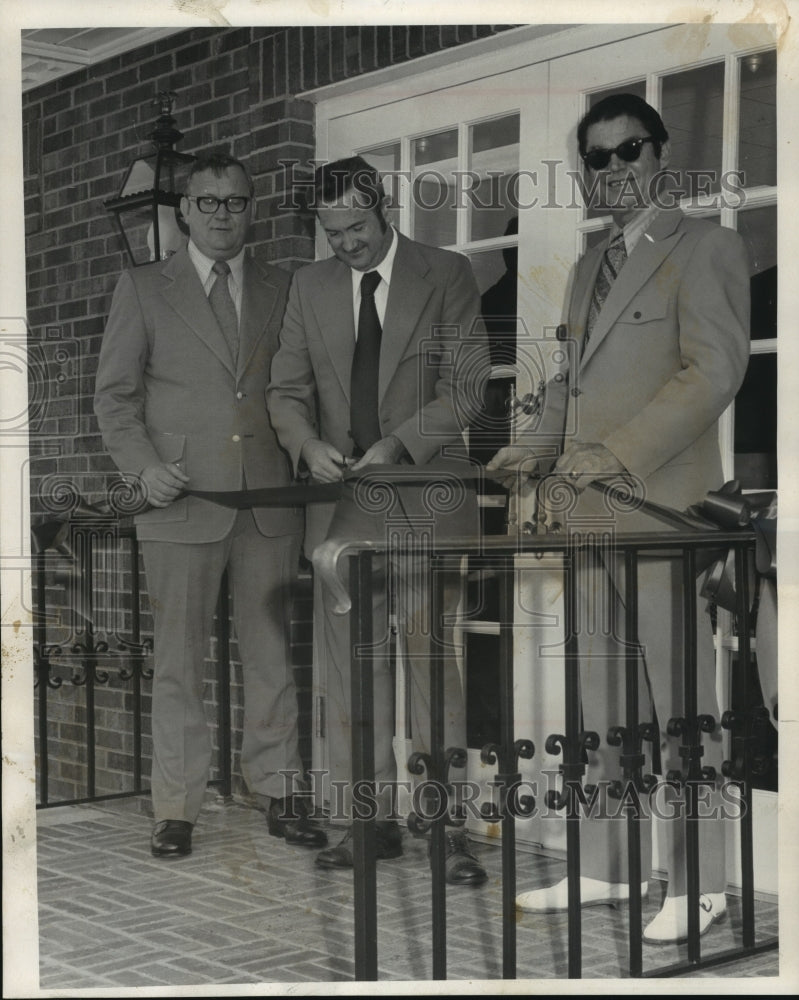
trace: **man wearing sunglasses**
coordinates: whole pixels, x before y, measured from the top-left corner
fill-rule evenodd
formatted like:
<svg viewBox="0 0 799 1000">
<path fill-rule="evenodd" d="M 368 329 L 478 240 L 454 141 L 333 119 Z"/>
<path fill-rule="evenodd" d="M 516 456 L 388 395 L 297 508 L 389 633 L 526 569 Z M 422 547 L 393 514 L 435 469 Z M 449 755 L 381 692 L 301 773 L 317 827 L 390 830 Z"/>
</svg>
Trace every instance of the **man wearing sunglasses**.
<svg viewBox="0 0 799 1000">
<path fill-rule="evenodd" d="M 724 481 L 718 438 L 718 420 L 739 389 L 748 361 L 749 267 L 742 239 L 734 232 L 670 206 L 658 175 L 670 158 L 669 136 L 657 111 L 635 95 L 617 94 L 598 102 L 581 120 L 576 134 L 591 193 L 613 219 L 608 238 L 587 252 L 575 268 L 566 314 L 567 333 L 575 345 L 571 370 L 548 386 L 538 440 L 559 436 L 562 448 L 550 471 L 569 478 L 580 494 L 570 527 L 607 522 L 608 509 L 600 492 L 587 486 L 592 480 L 628 476 L 646 500 L 684 511 Z M 611 552 L 603 556 L 581 555 L 577 578 L 579 616 L 604 613 L 597 629 L 584 628 L 578 638 L 584 729 L 599 733 L 599 748 L 589 752 L 586 784 L 600 787 L 596 813 L 613 814 L 613 801 L 605 795 L 610 781 L 620 778 L 619 749 L 607 743 L 609 727 L 625 724 L 625 702 L 624 589 L 621 561 Z M 641 721 L 658 718 L 662 775 L 685 768 L 679 745 L 689 741 L 666 730 L 670 718 L 684 717 L 681 560 L 644 556 L 638 566 L 639 691 L 651 697 L 641 704 Z M 615 903 L 629 899 L 625 822 L 619 818 L 587 820 L 581 834 L 581 904 Z M 664 825 L 669 889 L 661 911 L 644 929 L 644 939 L 654 943 L 684 940 L 688 923 L 685 829 L 680 818 Z M 699 931 L 704 934 L 725 912 L 724 822 L 699 822 L 700 869 Z M 715 685 L 715 657 L 709 618 L 703 605 L 697 609 L 697 714 L 713 715 L 716 731 L 704 735 L 702 765 L 721 771 L 721 743 Z M 536 457 L 536 442 L 519 443 L 496 454 L 488 468 L 545 472 L 551 469 Z M 533 912 L 566 909 L 566 882 L 519 896 L 518 905 Z M 641 822 L 642 880 L 646 883 L 650 870 L 650 823 Z M 679 818 L 681 805 L 678 794 L 660 807 Z M 618 517 L 618 532 L 629 530 L 626 517 Z"/>
<path fill-rule="evenodd" d="M 300 799 L 284 801 L 300 788 L 287 788 L 282 772 L 302 773 L 298 749 L 297 702 L 289 653 L 289 601 L 299 554 L 302 520 L 296 509 L 273 508 L 237 511 L 182 493 L 187 487 L 204 492 L 287 485 L 292 475 L 266 415 L 265 390 L 287 297 L 290 276 L 245 254 L 245 242 L 255 214 L 254 186 L 243 164 L 225 153 L 209 153 L 194 161 L 180 208 L 189 236 L 188 245 L 161 261 L 125 272 L 118 283 L 104 336 L 96 382 L 95 408 L 106 446 L 122 474 L 139 479 L 150 509 L 136 518 L 154 621 L 154 671 L 152 705 L 152 797 L 155 822 L 150 849 L 156 857 L 180 857 L 192 852 L 192 831 L 200 812 L 209 775 L 211 744 L 203 706 L 204 666 L 222 574 L 229 573 L 244 689 L 244 715 L 241 769 L 250 790 L 266 811 L 269 832 L 291 843 L 317 848 L 327 843 L 324 831 L 309 819 Z"/>
</svg>

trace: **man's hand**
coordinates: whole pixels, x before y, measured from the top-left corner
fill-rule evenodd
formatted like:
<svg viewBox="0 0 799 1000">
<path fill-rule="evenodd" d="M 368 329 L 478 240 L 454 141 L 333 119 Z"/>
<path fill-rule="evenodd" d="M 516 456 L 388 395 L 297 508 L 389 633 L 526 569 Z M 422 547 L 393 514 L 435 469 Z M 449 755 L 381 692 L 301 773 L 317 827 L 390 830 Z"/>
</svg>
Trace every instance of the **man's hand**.
<svg viewBox="0 0 799 1000">
<path fill-rule="evenodd" d="M 154 507 L 166 507 L 181 493 L 184 486 L 189 482 L 189 478 L 176 463 L 160 463 L 145 468 L 142 472 L 140 477 L 147 502 Z"/>
<path fill-rule="evenodd" d="M 340 481 L 343 477 L 343 472 L 350 462 L 338 449 L 324 441 L 311 438 L 304 443 L 301 450 L 300 456 L 307 467 L 312 478 L 318 481 L 327 483 Z"/>
<path fill-rule="evenodd" d="M 554 473 L 570 477 L 578 490 L 582 490 L 594 479 L 617 475 L 627 471 L 613 453 L 603 445 L 598 443 L 585 443 L 575 442 L 566 449 L 553 468 Z"/>
<path fill-rule="evenodd" d="M 401 441 L 392 434 L 374 443 L 352 467 L 353 471 L 357 471 L 371 464 L 397 464 L 405 449 Z"/>
<path fill-rule="evenodd" d="M 486 471 L 500 474 L 494 477 L 504 486 L 509 489 L 520 488 L 523 496 L 529 492 L 530 481 L 537 475 L 539 462 L 534 451 L 527 447 L 517 445 L 504 447 L 498 451 L 486 465 Z"/>
</svg>

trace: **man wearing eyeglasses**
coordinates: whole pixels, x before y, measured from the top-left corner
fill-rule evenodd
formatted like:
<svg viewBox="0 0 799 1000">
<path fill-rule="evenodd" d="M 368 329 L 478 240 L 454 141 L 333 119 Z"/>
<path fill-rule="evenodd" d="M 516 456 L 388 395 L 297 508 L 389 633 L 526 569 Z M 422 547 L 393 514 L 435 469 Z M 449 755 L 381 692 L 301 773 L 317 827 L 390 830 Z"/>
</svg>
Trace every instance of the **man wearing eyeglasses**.
<svg viewBox="0 0 799 1000">
<path fill-rule="evenodd" d="M 550 471 L 569 478 L 580 494 L 569 527 L 607 524 L 609 512 L 599 491 L 586 487 L 592 480 L 628 476 L 645 499 L 682 511 L 724 483 L 718 437 L 718 420 L 740 387 L 748 361 L 749 269 L 743 241 L 734 231 L 682 212 L 658 182 L 671 153 L 668 133 L 657 111 L 637 96 L 617 93 L 592 106 L 577 128 L 578 144 L 592 190 L 613 221 L 607 238 L 586 253 L 576 266 L 566 313 L 567 332 L 576 347 L 571 369 L 547 387 L 539 440 L 561 437 L 561 451 Z M 608 729 L 625 721 L 624 575 L 613 553 L 603 557 L 578 554 L 578 642 L 584 729 L 599 733 L 599 749 L 588 752 L 586 783 L 600 788 L 597 810 L 614 811 L 605 793 L 609 781 L 619 778 L 619 748 L 607 744 Z M 684 665 L 681 560 L 642 557 L 638 570 L 638 636 L 641 649 L 639 691 L 650 696 L 660 726 L 662 775 L 685 769 L 679 746 L 689 740 L 666 730 L 670 719 L 687 716 L 682 682 Z M 585 823 L 581 834 L 581 903 L 585 905 L 624 902 L 629 896 L 625 822 L 598 818 Z M 669 888 L 661 911 L 644 929 L 644 940 L 658 944 L 686 938 L 688 921 L 685 830 L 680 818 L 664 825 Z M 709 819 L 699 823 L 699 933 L 705 933 L 725 912 L 724 823 Z M 697 714 L 713 715 L 717 730 L 703 735 L 702 767 L 713 766 L 719 775 L 722 757 L 713 642 L 709 616 L 698 607 L 697 652 Z M 535 440 L 501 450 L 489 463 L 489 469 L 546 473 L 549 466 L 537 456 Z M 516 901 L 524 909 L 541 912 L 566 909 L 566 881 L 523 895 Z M 643 883 L 650 872 L 650 824 L 641 823 Z M 679 817 L 679 796 L 660 807 Z M 587 616 L 603 613 L 607 616 L 591 629 Z M 653 718 L 649 703 L 641 705 L 641 721 Z"/>
<path fill-rule="evenodd" d="M 139 479 L 150 509 L 136 518 L 154 624 L 152 801 L 155 821 L 150 850 L 157 857 L 179 857 L 191 853 L 193 828 L 201 810 L 211 763 L 211 743 L 203 707 L 204 665 L 223 571 L 229 574 L 244 687 L 244 715 L 241 769 L 250 790 L 266 811 L 269 832 L 291 843 L 317 848 L 327 843 L 324 831 L 308 817 L 296 784 L 287 788 L 283 771 L 300 775 L 296 694 L 289 654 L 289 603 L 299 552 L 303 520 L 294 508 L 274 508 L 237 511 L 185 494 L 183 490 L 229 491 L 289 484 L 292 474 L 268 421 L 264 393 L 287 297 L 290 276 L 245 254 L 245 242 L 255 214 L 254 186 L 243 164 L 226 153 L 200 155 L 192 167 L 180 208 L 189 234 L 188 245 L 166 259 L 123 273 L 115 292 L 101 350 L 96 381 L 95 409 L 106 446 L 122 474 Z"/>
</svg>

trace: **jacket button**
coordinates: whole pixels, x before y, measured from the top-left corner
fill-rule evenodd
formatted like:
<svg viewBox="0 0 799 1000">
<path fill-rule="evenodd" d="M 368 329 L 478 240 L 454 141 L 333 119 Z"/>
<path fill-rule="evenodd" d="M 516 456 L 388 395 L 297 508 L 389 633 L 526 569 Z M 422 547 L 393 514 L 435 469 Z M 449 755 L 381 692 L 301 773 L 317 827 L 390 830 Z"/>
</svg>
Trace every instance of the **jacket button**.
<svg viewBox="0 0 799 1000">
<path fill-rule="evenodd" d="M 635 311 L 633 315 L 634 318 L 637 319 L 641 318 L 641 314 L 642 315 L 640 311 Z"/>
<path fill-rule="evenodd" d="M 240 391 L 238 391 L 236 395 L 239 400 L 243 399 L 244 397 L 244 393 Z"/>
<path fill-rule="evenodd" d="M 232 437 L 232 441 L 235 442 L 239 442 L 241 439 L 239 435 L 235 433 Z"/>
<path fill-rule="evenodd" d="M 575 397 L 579 396 L 581 393 L 583 391 L 576 387 L 575 387 L 570 390 L 572 396 Z"/>
</svg>

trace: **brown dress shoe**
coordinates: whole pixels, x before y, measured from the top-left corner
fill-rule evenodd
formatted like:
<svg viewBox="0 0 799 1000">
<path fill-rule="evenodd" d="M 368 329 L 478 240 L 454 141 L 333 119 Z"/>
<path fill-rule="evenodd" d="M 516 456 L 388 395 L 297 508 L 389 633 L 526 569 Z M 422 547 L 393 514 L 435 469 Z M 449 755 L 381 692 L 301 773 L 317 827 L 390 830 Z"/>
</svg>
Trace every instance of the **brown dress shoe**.
<svg viewBox="0 0 799 1000">
<path fill-rule="evenodd" d="M 327 835 L 318 823 L 310 819 L 305 801 L 299 796 L 272 799 L 266 813 L 268 832 L 273 836 L 283 838 L 291 845 L 317 848 L 327 845 Z"/>
<path fill-rule="evenodd" d="M 151 838 L 151 854 L 156 857 L 180 857 L 189 855 L 193 852 L 191 843 L 193 824 L 187 821 L 175 820 L 166 820 L 156 823 Z"/>
<path fill-rule="evenodd" d="M 386 860 L 400 857 L 403 852 L 401 831 L 397 823 L 392 821 L 379 821 L 375 823 L 376 837 L 376 843 L 375 856 L 377 860 Z M 324 868 L 353 868 L 352 835 L 352 829 L 350 826 L 339 844 L 321 852 L 316 856 L 315 865 Z"/>
</svg>

